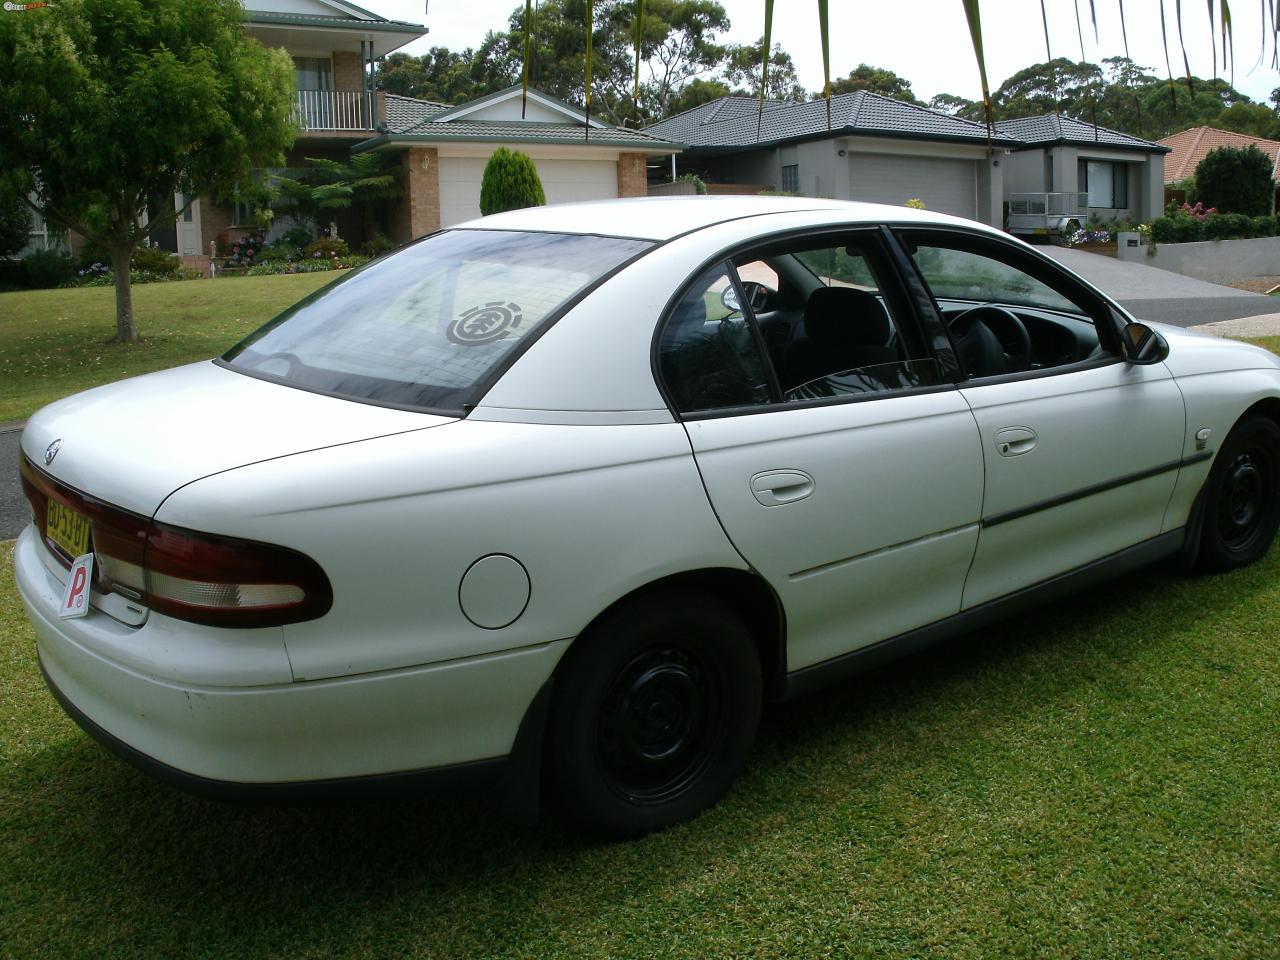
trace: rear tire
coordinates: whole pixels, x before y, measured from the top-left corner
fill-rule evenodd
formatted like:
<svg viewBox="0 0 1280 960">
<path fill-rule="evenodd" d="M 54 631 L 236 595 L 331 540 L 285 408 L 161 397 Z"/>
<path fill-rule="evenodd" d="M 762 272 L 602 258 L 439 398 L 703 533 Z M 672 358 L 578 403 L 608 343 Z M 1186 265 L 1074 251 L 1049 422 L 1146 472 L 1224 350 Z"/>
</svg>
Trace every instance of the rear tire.
<svg viewBox="0 0 1280 960">
<path fill-rule="evenodd" d="M 590 834 L 612 838 L 637 837 L 691 818 L 718 802 L 737 777 L 753 744 L 761 707 L 761 667 L 749 632 L 736 612 L 714 597 L 687 590 L 670 590 L 623 604 L 606 614 L 572 646 L 558 672 L 549 727 L 549 764 L 551 779 L 568 822 Z"/>
<path fill-rule="evenodd" d="M 1268 417 L 1256 415 L 1243 420 L 1231 431 L 1218 454 L 1206 484 L 1200 550 L 1195 567 L 1201 572 L 1220 572 L 1247 565 L 1261 558 L 1268 550 L 1280 525 L 1280 428 Z"/>
</svg>

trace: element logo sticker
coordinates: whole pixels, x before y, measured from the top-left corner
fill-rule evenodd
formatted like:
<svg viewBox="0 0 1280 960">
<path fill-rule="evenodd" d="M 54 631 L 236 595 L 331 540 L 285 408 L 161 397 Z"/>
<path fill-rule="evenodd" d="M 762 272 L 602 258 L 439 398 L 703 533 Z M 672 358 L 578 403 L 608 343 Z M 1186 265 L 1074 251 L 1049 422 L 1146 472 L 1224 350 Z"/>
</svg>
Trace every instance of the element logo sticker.
<svg viewBox="0 0 1280 960">
<path fill-rule="evenodd" d="M 521 308 L 513 302 L 492 301 L 482 306 L 474 306 L 467 310 L 449 325 L 446 334 L 450 341 L 463 345 L 476 345 L 490 343 L 502 338 L 511 330 L 518 327 L 522 320 Z"/>
</svg>

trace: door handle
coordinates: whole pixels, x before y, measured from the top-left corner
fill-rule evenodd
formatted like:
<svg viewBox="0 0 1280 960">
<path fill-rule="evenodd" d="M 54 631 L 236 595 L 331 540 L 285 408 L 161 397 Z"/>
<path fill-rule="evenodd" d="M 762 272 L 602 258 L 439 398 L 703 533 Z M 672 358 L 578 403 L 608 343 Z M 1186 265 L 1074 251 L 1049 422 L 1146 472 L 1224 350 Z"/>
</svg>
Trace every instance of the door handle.
<svg viewBox="0 0 1280 960">
<path fill-rule="evenodd" d="M 790 469 L 763 472 L 752 477 L 750 485 L 754 497 L 764 506 L 777 506 L 791 503 L 809 496 L 815 488 L 815 482 L 811 475 L 799 470 Z"/>
<path fill-rule="evenodd" d="M 1034 431 L 1027 427 L 1015 426 L 1002 429 L 995 434 L 995 442 L 997 451 L 1001 457 L 1015 457 L 1031 451 L 1037 445 L 1038 437 Z"/>
</svg>

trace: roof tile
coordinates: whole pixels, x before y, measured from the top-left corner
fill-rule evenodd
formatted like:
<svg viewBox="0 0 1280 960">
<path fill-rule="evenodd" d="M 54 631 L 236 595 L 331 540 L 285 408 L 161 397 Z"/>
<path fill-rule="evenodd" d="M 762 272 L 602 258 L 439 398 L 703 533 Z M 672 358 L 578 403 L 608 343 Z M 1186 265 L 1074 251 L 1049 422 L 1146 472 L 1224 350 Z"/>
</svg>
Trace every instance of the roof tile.
<svg viewBox="0 0 1280 960">
<path fill-rule="evenodd" d="M 1243 148 L 1253 144 L 1273 160 L 1273 178 L 1280 178 L 1280 142 L 1205 126 L 1200 126 L 1179 132 L 1158 141 L 1172 150 L 1166 159 L 1165 172 L 1165 183 L 1174 183 L 1193 175 L 1200 162 L 1214 149 L 1222 147 Z"/>
</svg>

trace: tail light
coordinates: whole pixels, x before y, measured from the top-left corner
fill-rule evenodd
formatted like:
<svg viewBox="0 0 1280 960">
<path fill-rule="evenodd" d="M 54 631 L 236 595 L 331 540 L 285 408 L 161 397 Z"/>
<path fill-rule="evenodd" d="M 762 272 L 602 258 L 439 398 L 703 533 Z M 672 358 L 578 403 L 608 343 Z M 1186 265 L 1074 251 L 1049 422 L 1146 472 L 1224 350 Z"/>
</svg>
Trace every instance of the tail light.
<svg viewBox="0 0 1280 960">
<path fill-rule="evenodd" d="M 315 561 L 296 551 L 264 543 L 183 529 L 131 513 L 65 486 L 40 472 L 23 456 L 20 470 L 24 490 L 41 534 L 51 551 L 69 566 L 71 559 L 46 535 L 47 500 L 52 497 L 89 518 L 98 589 L 120 593 L 166 615 L 191 622 L 224 627 L 258 627 L 300 622 L 323 616 L 332 606 L 332 590 L 326 575 Z"/>
</svg>

